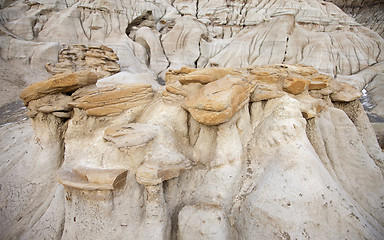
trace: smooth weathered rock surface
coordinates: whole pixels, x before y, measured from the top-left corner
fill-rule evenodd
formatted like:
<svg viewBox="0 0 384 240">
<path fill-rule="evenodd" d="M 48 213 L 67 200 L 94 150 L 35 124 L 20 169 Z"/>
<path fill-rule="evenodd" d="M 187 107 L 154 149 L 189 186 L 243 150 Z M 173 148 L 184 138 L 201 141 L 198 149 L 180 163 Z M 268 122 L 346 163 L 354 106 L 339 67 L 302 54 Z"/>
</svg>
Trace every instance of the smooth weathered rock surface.
<svg viewBox="0 0 384 240">
<path fill-rule="evenodd" d="M 299 2 L 291 0 L 277 1 L 259 1 L 241 2 L 235 1 L 228 4 L 224 1 L 202 2 L 197 1 L 162 3 L 135 1 L 106 2 L 98 1 L 75 1 L 65 4 L 58 1 L 49 2 L 27 3 L 20 0 L 7 5 L 1 10 L 6 30 L 10 35 L 34 41 L 54 41 L 70 44 L 105 45 L 115 50 L 123 70 L 132 70 L 132 72 L 150 72 L 162 78 L 167 68 L 177 69 L 183 66 L 198 67 L 220 66 L 225 67 L 239 67 L 252 65 L 288 63 L 298 63 L 315 66 L 319 70 L 331 74 L 349 75 L 360 71 L 375 63 L 383 62 L 383 40 L 371 30 L 360 25 L 352 18 L 356 17 L 369 25 L 380 33 L 380 26 L 379 13 L 374 14 L 374 2 L 354 3 L 349 4 L 344 1 L 334 1 L 353 16 L 348 16 L 332 3 L 315 0 L 307 0 Z M 129 25 L 128 36 L 125 31 Z M 145 17 L 148 12 L 152 13 Z"/>
<path fill-rule="evenodd" d="M 103 138 L 108 141 L 115 143 L 117 147 L 121 148 L 128 147 L 134 147 L 143 145 L 152 140 L 158 133 L 157 129 L 153 126 L 148 124 L 133 123 L 135 124 L 130 123 L 132 124 L 128 124 L 116 126 L 112 126 L 105 129 Z"/>
</svg>

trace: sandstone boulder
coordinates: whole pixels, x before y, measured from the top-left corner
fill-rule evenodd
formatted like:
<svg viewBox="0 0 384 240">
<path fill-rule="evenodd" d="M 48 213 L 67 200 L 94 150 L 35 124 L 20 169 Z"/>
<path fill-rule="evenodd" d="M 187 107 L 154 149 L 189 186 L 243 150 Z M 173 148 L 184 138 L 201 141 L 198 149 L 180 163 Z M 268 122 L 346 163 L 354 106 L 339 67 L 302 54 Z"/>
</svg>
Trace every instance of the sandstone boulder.
<svg viewBox="0 0 384 240">
<path fill-rule="evenodd" d="M 254 88 L 254 85 L 241 77 L 229 76 L 203 86 L 200 91 L 188 96 L 185 101 L 183 107 L 188 110 L 194 119 L 202 124 L 211 125 L 217 125 L 227 121 L 240 109 L 249 101 L 250 95 Z"/>
<path fill-rule="evenodd" d="M 279 90 L 278 86 L 273 84 L 269 85 L 264 83 L 259 83 L 261 84 L 257 84 L 255 89 L 251 96 L 251 97 L 250 101 L 253 102 L 261 101 L 281 97 L 285 94 L 287 94 L 283 91 Z"/>
<path fill-rule="evenodd" d="M 319 74 L 313 77 L 312 77 L 308 87 L 308 90 L 320 90 L 325 88 L 329 86 L 329 83 L 331 80 L 330 76 L 325 75 L 321 74 Z"/>
<path fill-rule="evenodd" d="M 47 95 L 39 99 L 30 101 L 28 105 L 29 112 L 28 115 L 30 117 L 35 117 L 39 112 L 46 113 L 51 113 L 61 117 L 62 118 L 68 118 L 70 115 L 70 111 L 72 111 L 72 107 L 68 105 L 72 100 L 71 96 L 66 95 L 61 93 L 57 93 L 55 94 Z"/>
</svg>

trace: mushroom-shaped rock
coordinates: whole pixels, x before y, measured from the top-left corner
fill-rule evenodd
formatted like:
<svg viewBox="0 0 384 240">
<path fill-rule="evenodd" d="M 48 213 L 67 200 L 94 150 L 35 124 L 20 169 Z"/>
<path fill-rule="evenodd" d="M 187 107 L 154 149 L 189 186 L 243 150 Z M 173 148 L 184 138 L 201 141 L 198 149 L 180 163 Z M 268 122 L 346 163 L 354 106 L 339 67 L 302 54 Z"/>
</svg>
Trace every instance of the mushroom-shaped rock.
<svg viewBox="0 0 384 240">
<path fill-rule="evenodd" d="M 121 168 L 99 168 L 92 166 L 79 166 L 73 169 L 62 169 L 58 171 L 58 181 L 65 186 L 85 190 L 112 190 L 116 188 L 122 184 L 125 180 L 127 175 L 127 169 Z"/>
<path fill-rule="evenodd" d="M 109 127 L 105 129 L 103 138 L 108 141 L 112 142 L 117 145 L 118 148 L 140 146 L 152 140 L 157 134 L 157 130 L 154 125 L 147 124 L 133 123 L 128 124 Z"/>
<path fill-rule="evenodd" d="M 82 97 L 77 98 L 74 102 L 70 103 L 75 107 L 80 108 L 86 110 L 87 115 L 93 116 L 97 116 L 118 115 L 124 111 L 131 108 L 148 104 L 153 96 L 153 91 L 151 85 L 142 83 L 131 83 L 133 84 L 118 85 L 120 86 L 93 89 L 88 93 L 81 93 Z"/>
<path fill-rule="evenodd" d="M 26 105 L 32 100 L 38 99 L 44 96 L 57 93 L 68 93 L 73 92 L 79 88 L 91 84 L 95 83 L 102 75 L 96 73 L 89 70 L 80 71 L 71 73 L 64 73 L 56 75 L 44 81 L 32 84 L 23 90 L 20 95 Z"/>
<path fill-rule="evenodd" d="M 254 89 L 255 85 L 240 76 L 227 76 L 225 77 L 202 87 L 200 91 L 193 93 L 187 97 L 183 105 L 184 108 L 189 111 L 194 119 L 199 122 L 206 125 L 217 125 L 227 121 L 249 101 L 250 94 Z"/>
</svg>

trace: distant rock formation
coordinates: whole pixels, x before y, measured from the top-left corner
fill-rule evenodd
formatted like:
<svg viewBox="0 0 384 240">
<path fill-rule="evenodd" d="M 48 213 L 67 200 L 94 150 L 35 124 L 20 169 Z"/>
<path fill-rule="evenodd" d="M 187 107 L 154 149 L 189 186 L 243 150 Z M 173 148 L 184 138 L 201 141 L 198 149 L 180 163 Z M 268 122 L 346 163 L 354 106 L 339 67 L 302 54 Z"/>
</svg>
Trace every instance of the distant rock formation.
<svg viewBox="0 0 384 240">
<path fill-rule="evenodd" d="M 342 0 L 326 0 L 326 1 L 335 3 L 339 7 L 345 12 L 355 19 L 359 23 L 371 29 L 381 35 L 381 37 L 384 37 L 384 1 L 380 0 L 379 1 L 375 0 L 356 0 L 352 1 Z"/>
<path fill-rule="evenodd" d="M 119 59 L 112 49 L 102 45 L 101 47 L 91 46 L 87 47 L 84 45 L 67 45 L 69 46 L 64 46 L 62 50 L 60 50 L 57 63 L 50 63 L 46 64 L 46 70 L 51 74 L 56 74 L 68 72 L 72 72 L 76 71 L 89 69 L 107 76 L 120 72 L 120 66 L 116 63 Z"/>
<path fill-rule="evenodd" d="M 55 167 L 44 174 L 58 177 L 58 181 L 65 186 L 63 194 L 54 195 L 58 202 L 51 201 L 52 209 L 64 209 L 61 217 L 33 220 L 28 212 L 24 212 L 23 219 L 34 222 L 33 228 L 18 228 L 12 231 L 1 231 L 1 238 L 16 236 L 33 236 L 34 229 L 39 229 L 39 237 L 50 236 L 54 231 L 54 238 L 72 239 L 81 234 L 87 239 L 117 239 L 125 236 L 129 239 L 253 239 L 325 238 L 329 239 L 352 238 L 382 239 L 384 235 L 383 201 L 384 195 L 384 155 L 377 143 L 373 130 L 358 98 L 362 95 L 356 88 L 320 73 L 312 67 L 299 65 L 278 64 L 243 68 L 208 68 L 202 69 L 184 68 L 167 72 L 165 88 L 153 91 L 150 84 L 130 83 L 130 78 L 123 78 L 108 87 L 97 87 L 96 73 L 80 71 L 72 73 L 76 78 L 64 73 L 25 89 L 20 95 L 33 113 L 32 120 L 37 137 L 46 136 L 34 161 L 56 161 Z M 13 217 L 2 224 L 2 230 L 18 224 L 18 217 Z M 41 100 L 61 105 L 35 107 Z M 15 191 L 11 186 L 2 186 L 1 194 L 5 194 Z M 42 229 L 47 219 L 52 223 L 49 231 Z M 63 109 L 71 113 L 63 117 L 56 114 Z M 52 153 L 52 142 L 62 147 Z M 52 185 L 51 190 L 60 189 L 58 185 Z M 75 79 L 83 77 L 80 86 Z"/>
</svg>

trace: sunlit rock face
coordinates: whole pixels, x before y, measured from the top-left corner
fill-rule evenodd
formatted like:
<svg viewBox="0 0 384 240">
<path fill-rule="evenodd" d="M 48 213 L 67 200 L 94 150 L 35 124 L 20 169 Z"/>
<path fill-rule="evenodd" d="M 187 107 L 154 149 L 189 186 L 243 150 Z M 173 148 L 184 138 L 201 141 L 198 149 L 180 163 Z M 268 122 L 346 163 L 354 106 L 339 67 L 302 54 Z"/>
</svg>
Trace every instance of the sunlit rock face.
<svg viewBox="0 0 384 240">
<path fill-rule="evenodd" d="M 1 198 L 13 202 L 3 207 L 1 213 L 8 221 L 2 221 L 2 238 L 36 238 L 73 239 L 80 235 L 87 239 L 121 238 L 134 239 L 272 239 L 309 237 L 314 238 L 357 238 L 380 239 L 384 238 L 383 215 L 384 181 L 383 177 L 384 155 L 377 142 L 373 130 L 358 98 L 362 95 L 356 88 L 320 73 L 315 68 L 299 65 L 276 64 L 243 68 L 208 68 L 202 69 L 184 68 L 166 73 L 166 87 L 153 90 L 150 84 L 131 82 L 133 78 L 121 76 L 118 82 L 110 81 L 108 87 L 97 85 L 109 77 L 94 80 L 97 74 L 88 69 L 71 73 L 82 80 L 80 85 L 65 73 L 56 75 L 40 83 L 36 83 L 25 89 L 21 96 L 32 113 L 31 118 L 37 140 L 29 149 L 36 154 L 33 160 L 23 157 L 1 177 L 4 184 L 6 179 L 13 183 L 2 185 Z M 44 210 L 39 210 L 41 199 L 36 196 L 26 208 L 17 208 L 17 204 L 24 205 L 21 198 L 10 198 L 12 192 L 24 196 L 31 194 L 22 179 L 8 179 L 13 175 L 20 175 L 19 169 L 29 160 L 34 163 L 28 170 L 26 177 L 47 186 L 43 189 L 35 188 L 46 196 Z M 118 111 L 108 112 L 114 106 L 127 106 Z M 8 143 L 6 153 L 11 152 L 12 143 Z M 97 115 L 90 109 L 101 108 Z M 47 104 L 38 109 L 39 102 Z M 61 103 L 49 107 L 47 103 Z M 7 134 L 15 134 L 10 127 Z M 42 218 L 36 218 L 37 213 L 42 214 Z M 72 86 L 69 90 L 60 86 Z M 18 214 L 11 212 L 15 207 Z"/>
<path fill-rule="evenodd" d="M 359 9 L 357 14 L 345 13 L 332 3 L 318 0 L 250 1 L 138 1 L 84 0 L 0 1 L 0 70 L 2 74 L 1 104 L 12 102 L 22 89 L 29 85 L 20 95 L 28 109 L 29 120 L 0 127 L 2 137 L 0 143 L 0 239 L 106 239 L 384 239 L 383 203 L 384 195 L 383 164 L 384 157 L 373 132 L 384 133 L 384 126 L 377 122 L 373 129 L 359 101 L 362 89 L 366 88 L 371 112 L 379 121 L 383 113 L 384 42 L 372 20 L 381 18 L 377 13 L 365 24 L 378 33 L 355 22 L 354 16 L 369 16 Z M 348 9 L 341 2 L 335 3 L 343 9 Z"/>
</svg>

